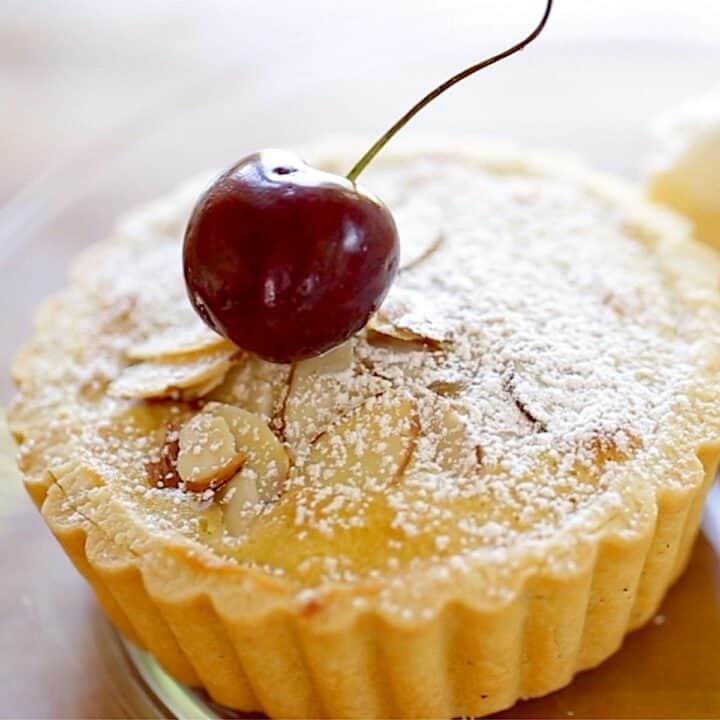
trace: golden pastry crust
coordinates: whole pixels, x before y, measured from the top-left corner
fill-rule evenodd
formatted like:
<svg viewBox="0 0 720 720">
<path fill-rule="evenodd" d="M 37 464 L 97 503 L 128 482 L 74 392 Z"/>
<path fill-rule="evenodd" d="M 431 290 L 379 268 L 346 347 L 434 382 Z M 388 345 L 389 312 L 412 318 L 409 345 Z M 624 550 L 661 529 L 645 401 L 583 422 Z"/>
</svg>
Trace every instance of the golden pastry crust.
<svg viewBox="0 0 720 720">
<path fill-rule="evenodd" d="M 565 162 L 467 142 L 456 144 L 426 142 L 388 153 L 366 180 L 396 212 L 404 244 L 403 270 L 387 302 L 365 333 L 326 357 L 288 367 L 263 364 L 199 330 L 180 281 L 179 239 L 198 186 L 136 215 L 77 264 L 70 289 L 39 312 L 37 337 L 14 366 L 21 391 L 9 415 L 29 489 L 51 527 L 119 627 L 184 682 L 203 685 L 219 703 L 278 716 L 478 716 L 559 687 L 616 650 L 626 632 L 651 617 L 668 586 L 684 567 L 720 454 L 717 402 L 719 259 L 687 238 L 685 226 L 646 205 L 628 187 Z M 180 476 L 150 486 L 147 463 L 157 463 L 177 427 Z M 355 153 L 351 145 L 316 148 L 311 157 L 329 170 L 342 170 Z M 235 476 L 213 485 L 208 479 L 215 469 L 231 467 Z M 207 482 L 203 492 L 187 492 L 182 474 Z M 204 457 L 205 432 L 220 458 Z"/>
</svg>

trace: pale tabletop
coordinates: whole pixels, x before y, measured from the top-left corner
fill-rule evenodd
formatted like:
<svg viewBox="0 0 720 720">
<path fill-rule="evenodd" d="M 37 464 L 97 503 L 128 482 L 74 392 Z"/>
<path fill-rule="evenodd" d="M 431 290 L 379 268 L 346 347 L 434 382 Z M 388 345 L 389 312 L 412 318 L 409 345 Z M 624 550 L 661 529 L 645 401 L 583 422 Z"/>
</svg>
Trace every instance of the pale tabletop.
<svg viewBox="0 0 720 720">
<path fill-rule="evenodd" d="M 540 0 L 498 3 L 493 0 L 355 0 L 339 3 L 328 0 L 213 0 L 179 3 L 172 0 L 127 0 L 123 3 L 3 1 L 0 5 L 0 244 L 0 406 L 12 393 L 7 371 L 10 359 L 29 332 L 32 307 L 61 284 L 69 260 L 79 249 L 108 232 L 115 214 L 168 188 L 193 172 L 231 162 L 239 153 L 265 145 L 291 145 L 329 132 L 350 131 L 376 135 L 432 84 L 518 37 L 538 15 Z M 452 93 L 417 122 L 419 130 L 500 135 L 522 143 L 571 151 L 606 169 L 640 178 L 647 149 L 647 123 L 658 111 L 720 82 L 720 7 L 716 0 L 608 0 L 602 3 L 560 2 L 543 43 Z M 0 717 L 43 718 L 138 717 L 153 711 L 139 699 L 136 680 L 124 672 L 125 660 L 91 596 L 25 496 L 5 452 L 0 467 Z M 720 717 L 720 569 L 708 542 L 700 539 L 685 577 L 671 592 L 657 622 L 630 637 L 621 653 L 600 669 L 580 676 L 570 689 L 514 710 L 507 717 Z"/>
</svg>

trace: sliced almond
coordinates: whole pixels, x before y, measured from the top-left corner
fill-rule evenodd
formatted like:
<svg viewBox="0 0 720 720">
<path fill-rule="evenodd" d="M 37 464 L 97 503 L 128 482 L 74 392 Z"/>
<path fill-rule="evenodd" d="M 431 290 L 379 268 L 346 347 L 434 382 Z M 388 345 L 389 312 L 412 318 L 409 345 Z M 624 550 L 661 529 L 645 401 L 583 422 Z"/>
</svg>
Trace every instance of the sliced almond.
<svg viewBox="0 0 720 720">
<path fill-rule="evenodd" d="M 433 348 L 440 348 L 451 341 L 453 336 L 451 328 L 442 320 L 441 314 L 433 310 L 418 293 L 399 290 L 392 294 L 381 308 L 370 320 L 367 327 L 371 333 L 375 333 L 403 341 L 422 343 Z"/>
<path fill-rule="evenodd" d="M 460 377 L 447 376 L 445 377 L 437 377 L 428 384 L 428 389 L 441 396 L 446 397 L 450 397 L 458 395 L 467 387 L 467 381 Z"/>
<path fill-rule="evenodd" d="M 180 396 L 181 391 L 200 387 L 214 380 L 221 381 L 231 366 L 236 350 L 227 348 L 210 353 L 196 353 L 178 356 L 172 360 L 162 361 L 147 361 L 128 366 L 109 386 L 108 392 L 111 396 L 136 399 L 157 398 L 172 398 Z"/>
<path fill-rule="evenodd" d="M 146 468 L 151 486 L 156 487 L 167 487 L 176 488 L 180 484 L 181 480 L 177 470 L 177 460 L 179 452 L 179 434 L 176 428 L 171 425 L 167 425 L 165 431 L 165 437 L 157 459 L 147 463 Z"/>
<path fill-rule="evenodd" d="M 188 490 L 197 492 L 220 487 L 239 471 L 246 459 L 245 454 L 237 450 L 235 439 L 226 421 L 221 417 L 211 412 L 202 411 L 183 426 L 179 434 L 179 450 L 176 467 L 179 475 Z"/>
<path fill-rule="evenodd" d="M 473 438 L 466 421 L 450 403 L 439 398 L 434 407 L 427 434 L 438 437 L 435 447 L 435 460 L 442 470 L 456 477 L 465 477 L 477 467 L 479 458 L 482 453 L 478 451 L 479 445 Z"/>
<path fill-rule="evenodd" d="M 423 342 L 427 340 L 420 334 L 394 324 L 393 322 L 386 317 L 376 314 L 369 322 L 367 327 L 369 331 L 398 340 L 410 342 Z M 436 344 L 433 340 L 432 344 Z"/>
<path fill-rule="evenodd" d="M 282 422 L 286 439 L 292 445 L 314 438 L 327 428 L 333 418 L 359 402 L 356 397 L 353 402 L 348 389 L 351 385 L 348 374 L 352 369 L 355 359 L 353 342 L 349 341 L 322 355 L 296 363 L 290 375 L 288 393 L 284 404 Z"/>
<path fill-rule="evenodd" d="M 182 325 L 169 327 L 144 341 L 132 346 L 127 352 L 127 356 L 134 361 L 152 360 L 161 361 L 192 353 L 211 352 L 221 348 L 230 349 L 234 347 L 231 342 L 211 330 L 198 319 Z"/>
<path fill-rule="evenodd" d="M 190 401 L 204 398 L 214 391 L 214 390 L 221 385 L 225 378 L 225 374 L 219 374 L 203 382 L 186 388 L 179 391 L 179 399 L 185 401 Z"/>
<path fill-rule="evenodd" d="M 278 495 L 287 477 L 290 466 L 290 460 L 284 447 L 261 417 L 244 409 L 221 403 L 211 402 L 204 408 L 204 412 L 209 413 L 224 420 L 235 441 L 235 447 L 245 456 L 245 461 L 241 469 L 228 484 L 221 502 L 224 510 L 226 527 L 231 534 L 238 535 L 244 530 L 255 513 L 254 505 L 259 501 L 270 501 Z"/>
<path fill-rule="evenodd" d="M 384 378 L 388 385 L 402 385 L 415 382 L 424 383 L 431 375 L 433 367 L 436 363 L 433 350 L 424 343 L 416 341 L 401 340 L 387 335 L 370 332 L 367 336 L 367 341 L 358 345 L 357 352 L 359 361 L 366 370 L 377 378 Z M 384 387 L 381 392 L 386 391 L 390 387 Z"/>
<path fill-rule="evenodd" d="M 289 470 L 290 460 L 284 447 L 267 424 L 260 416 L 237 407 L 215 402 L 207 404 L 204 411 L 220 416 L 224 419 L 235 439 L 236 446 L 247 458 L 242 472 L 255 475 L 260 499 L 269 500 L 276 495 Z"/>
<path fill-rule="evenodd" d="M 248 473 L 241 472 L 232 479 L 228 484 L 221 502 L 223 510 L 225 526 L 230 534 L 234 536 L 239 536 L 246 530 L 255 514 L 255 508 L 260 499 L 255 479 Z"/>
<path fill-rule="evenodd" d="M 227 374 L 220 385 L 210 393 L 210 399 L 235 406 L 239 406 L 269 422 L 279 410 L 286 390 L 291 366 L 266 362 L 253 355 L 245 354 L 240 360 Z"/>
<path fill-rule="evenodd" d="M 381 396 L 369 399 L 342 418 L 329 430 L 314 441 L 302 470 L 310 480 L 322 484 L 348 484 L 375 489 L 397 481 L 401 476 L 413 453 L 420 428 L 415 401 L 404 392 L 389 391 Z"/>
</svg>

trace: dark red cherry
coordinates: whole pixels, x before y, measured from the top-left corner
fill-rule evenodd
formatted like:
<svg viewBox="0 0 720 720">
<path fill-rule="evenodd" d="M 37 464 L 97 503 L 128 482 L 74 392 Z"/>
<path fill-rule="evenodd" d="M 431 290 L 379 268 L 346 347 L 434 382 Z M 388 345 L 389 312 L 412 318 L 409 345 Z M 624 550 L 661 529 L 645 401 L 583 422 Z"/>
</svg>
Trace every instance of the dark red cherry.
<svg viewBox="0 0 720 720">
<path fill-rule="evenodd" d="M 208 325 L 243 348 L 271 361 L 288 362 L 322 353 L 340 343 L 362 328 L 384 298 L 397 270 L 399 250 L 397 230 L 391 214 L 379 200 L 355 185 L 358 177 L 388 142 L 424 107 L 463 79 L 522 50 L 540 35 L 552 10 L 553 0 L 546 0 L 541 20 L 527 37 L 505 50 L 463 70 L 429 92 L 376 141 L 349 171 L 347 178 L 315 170 L 287 151 L 271 150 L 248 156 L 218 179 L 200 199 L 192 215 L 185 235 L 184 254 L 185 279 L 192 304 Z"/>
<path fill-rule="evenodd" d="M 399 256 L 398 234 L 393 217 L 385 205 L 347 179 L 315 169 L 289 151 L 269 150 L 248 156 L 217 179 L 197 203 L 187 227 L 184 246 L 184 270 L 190 301 L 207 324 L 242 348 L 273 362 L 289 362 L 319 354 L 345 341 L 364 326 L 382 302 L 397 271 Z"/>
</svg>

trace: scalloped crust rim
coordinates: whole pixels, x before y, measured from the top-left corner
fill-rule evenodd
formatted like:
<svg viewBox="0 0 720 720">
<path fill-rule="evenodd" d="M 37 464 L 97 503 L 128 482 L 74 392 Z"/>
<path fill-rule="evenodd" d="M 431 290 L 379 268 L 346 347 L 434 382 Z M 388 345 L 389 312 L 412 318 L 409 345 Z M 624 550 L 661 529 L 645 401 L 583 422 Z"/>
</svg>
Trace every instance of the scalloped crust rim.
<svg viewBox="0 0 720 720">
<path fill-rule="evenodd" d="M 228 566 L 207 563 L 187 547 L 162 545 L 146 537 L 146 547 L 132 546 L 127 528 L 117 528 L 112 538 L 100 524 L 72 504 L 62 485 L 77 492 L 79 483 L 96 488 L 97 477 L 86 468 L 74 467 L 62 478 L 50 477 L 44 494 L 36 484 L 31 490 L 55 536 L 94 589 L 107 614 L 130 640 L 150 651 L 171 675 L 192 686 L 203 686 L 218 703 L 246 711 L 263 711 L 274 717 L 410 717 L 482 715 L 508 707 L 519 699 L 542 695 L 567 685 L 578 671 L 595 666 L 617 650 L 627 632 L 645 623 L 656 611 L 669 585 L 684 571 L 699 525 L 705 496 L 714 479 L 720 457 L 719 443 L 705 445 L 697 454 L 703 465 L 703 483 L 659 492 L 646 522 L 634 534 L 618 530 L 575 545 L 574 562 L 563 572 L 538 570 L 524 575 L 513 596 L 492 606 L 479 606 L 459 587 L 428 616 L 410 621 L 389 617 L 374 606 L 347 606 L 341 621 L 324 600 L 299 606 L 290 595 L 276 595 L 277 587 L 257 587 L 258 573 L 244 567 L 231 568 L 233 592 L 228 592 Z M 276 596 L 261 613 L 243 615 L 237 604 L 238 592 Z M 207 587 L 208 572 L 217 579 Z"/>
</svg>

